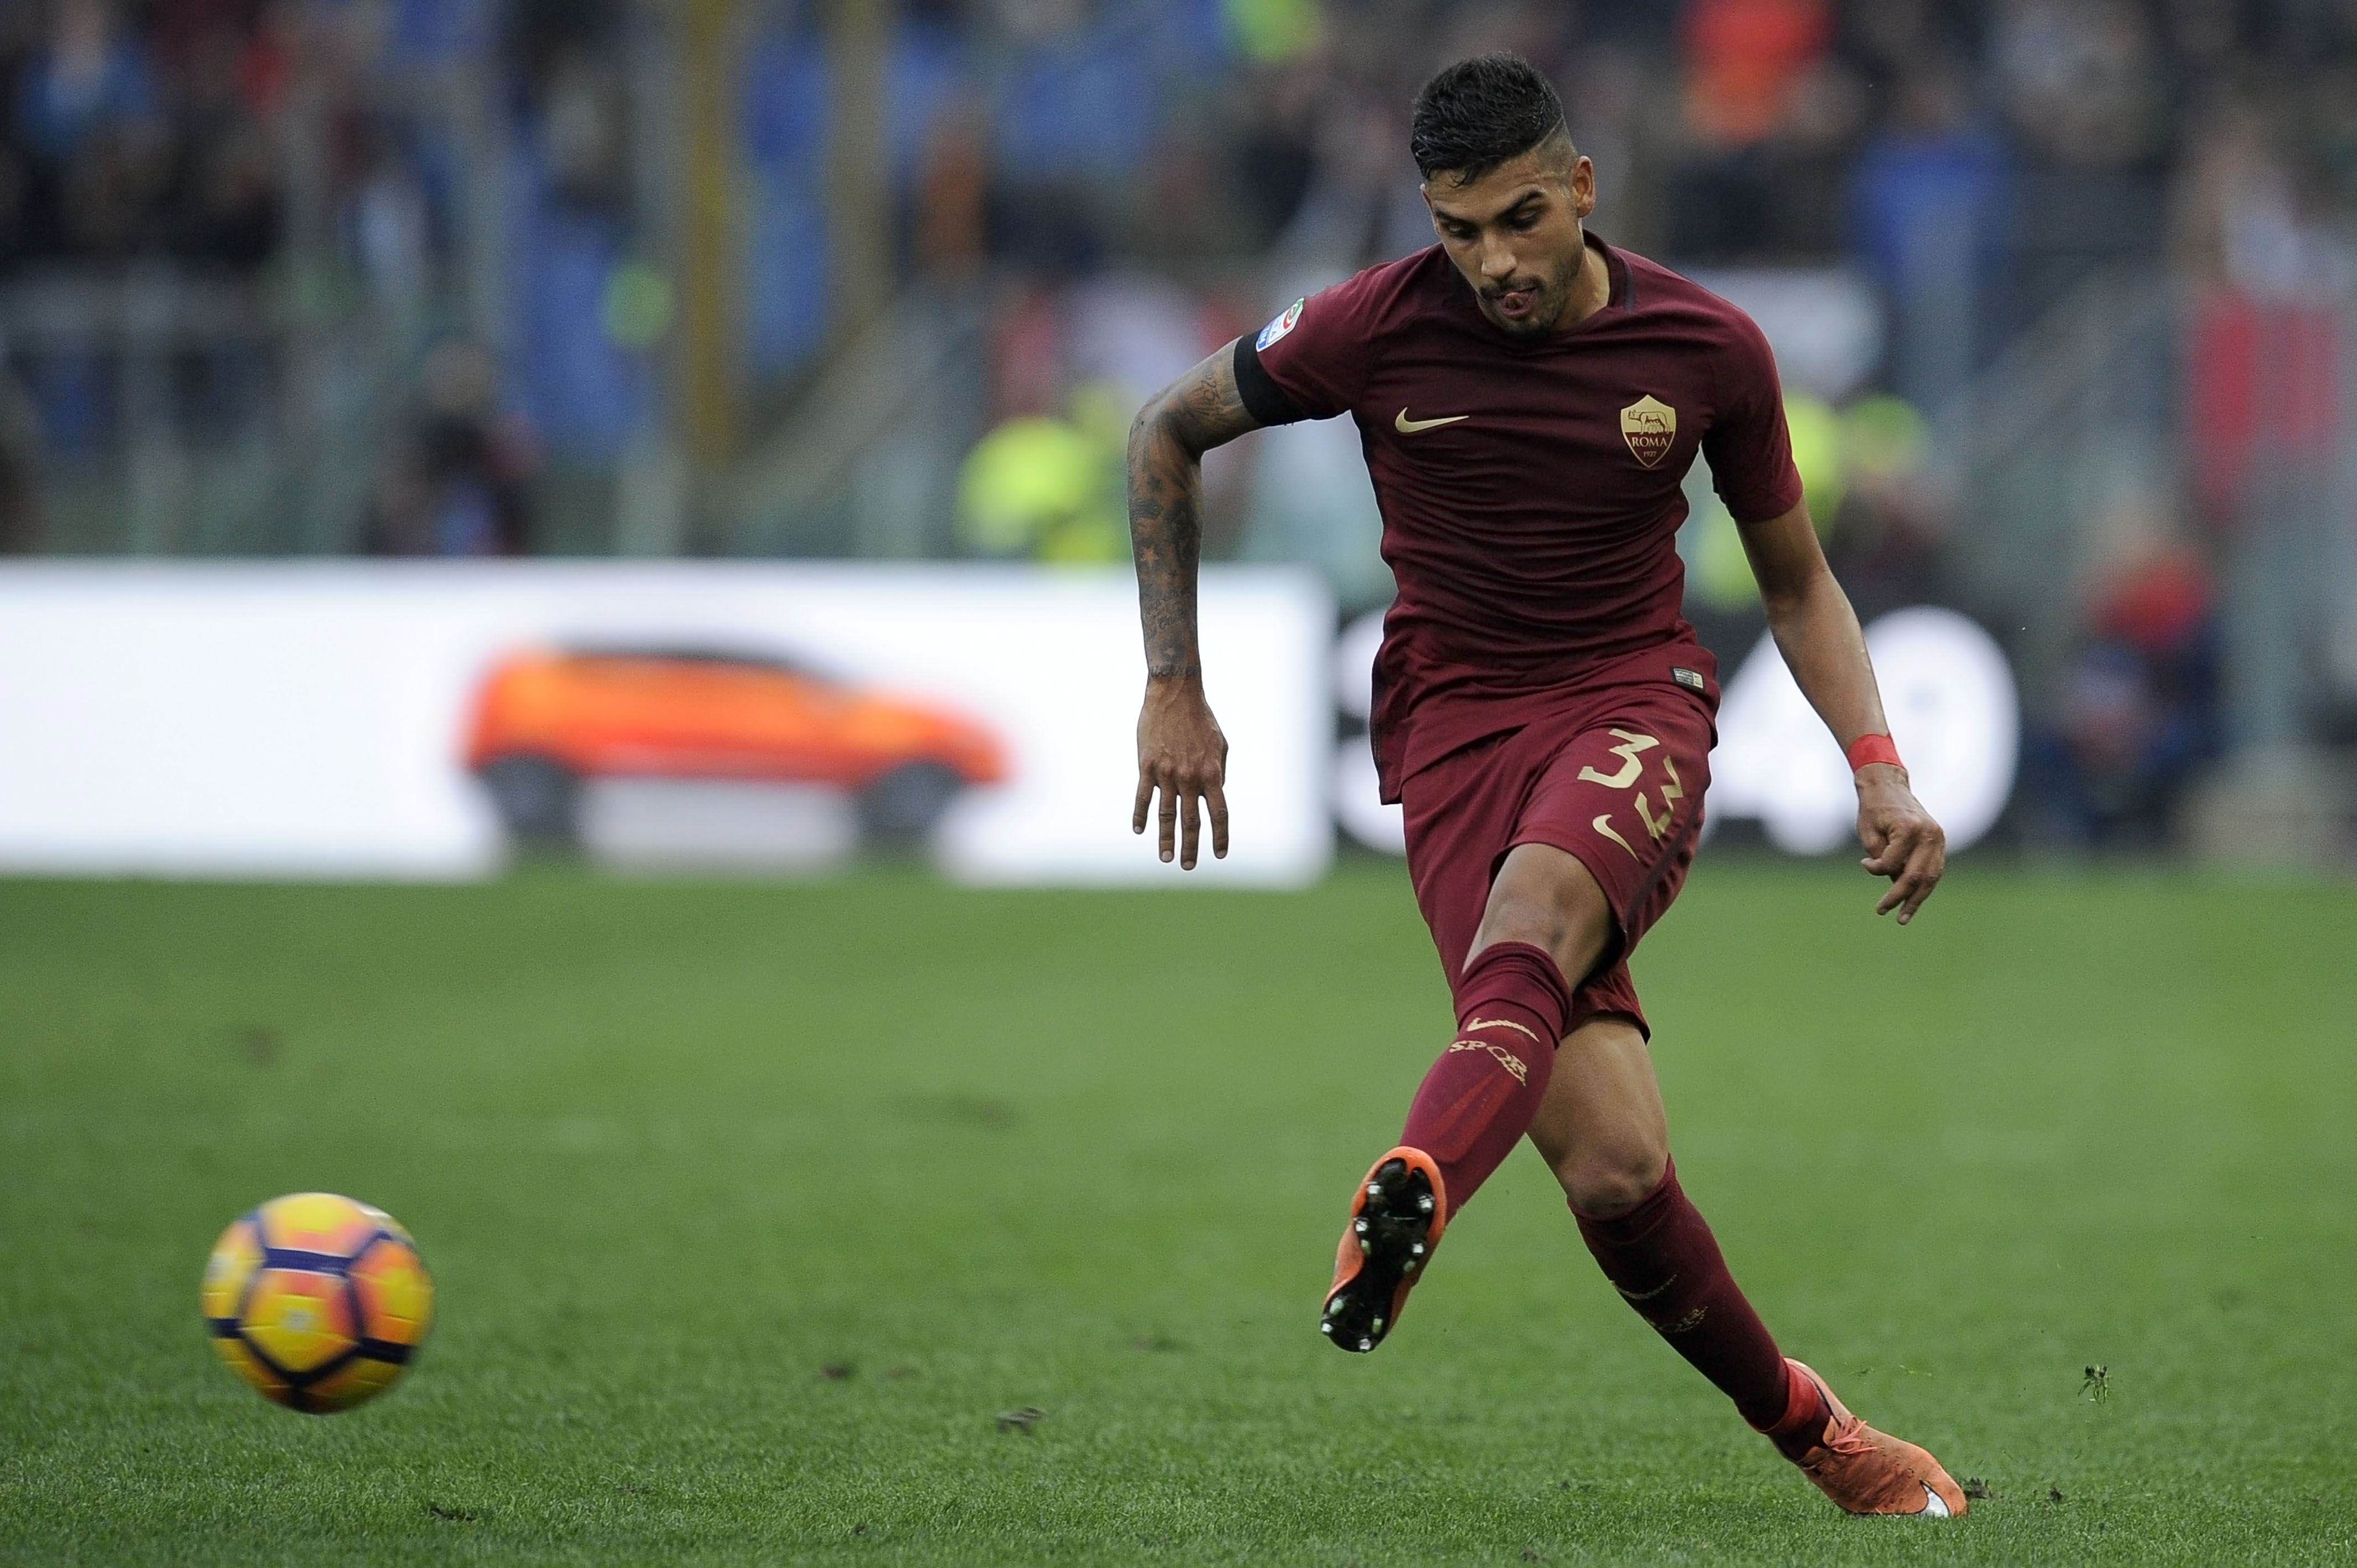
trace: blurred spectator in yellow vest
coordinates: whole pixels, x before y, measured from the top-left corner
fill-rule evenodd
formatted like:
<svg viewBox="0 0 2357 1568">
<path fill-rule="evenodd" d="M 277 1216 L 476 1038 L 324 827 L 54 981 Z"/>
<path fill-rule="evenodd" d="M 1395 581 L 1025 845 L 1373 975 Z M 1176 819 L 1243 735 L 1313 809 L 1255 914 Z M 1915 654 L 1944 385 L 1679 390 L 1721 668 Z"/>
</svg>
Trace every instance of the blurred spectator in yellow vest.
<svg viewBox="0 0 2357 1568">
<path fill-rule="evenodd" d="M 985 435 L 968 454 L 960 476 L 958 537 L 967 554 L 1082 565 L 1129 560 L 1124 474 L 1128 404 L 1132 402 L 1109 383 L 1091 382 L 1075 391 L 1069 417 L 1033 415 L 1007 420 Z"/>
</svg>

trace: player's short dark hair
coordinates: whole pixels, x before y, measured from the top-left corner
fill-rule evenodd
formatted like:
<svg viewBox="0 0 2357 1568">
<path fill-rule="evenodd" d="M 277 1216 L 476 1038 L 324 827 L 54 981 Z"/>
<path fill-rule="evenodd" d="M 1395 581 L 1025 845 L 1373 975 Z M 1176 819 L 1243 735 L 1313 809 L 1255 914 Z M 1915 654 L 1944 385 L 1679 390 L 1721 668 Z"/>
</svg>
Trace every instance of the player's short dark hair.
<svg viewBox="0 0 2357 1568">
<path fill-rule="evenodd" d="M 1499 52 L 1472 57 L 1446 67 L 1424 85 L 1414 104 L 1409 147 L 1421 175 L 1427 179 L 1445 172 L 1460 181 L 1476 179 L 1565 130 L 1565 112 L 1555 88 L 1537 69 L 1516 54 Z"/>
</svg>

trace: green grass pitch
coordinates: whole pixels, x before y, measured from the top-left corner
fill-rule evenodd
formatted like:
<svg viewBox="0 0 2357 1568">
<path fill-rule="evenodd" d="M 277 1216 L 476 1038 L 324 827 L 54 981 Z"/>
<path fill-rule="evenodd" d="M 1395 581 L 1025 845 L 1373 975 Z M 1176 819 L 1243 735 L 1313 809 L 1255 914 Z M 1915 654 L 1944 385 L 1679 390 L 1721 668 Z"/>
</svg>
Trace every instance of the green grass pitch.
<svg viewBox="0 0 2357 1568">
<path fill-rule="evenodd" d="M 887 871 L 811 887 L 632 884 L 544 872 L 471 889 L 0 884 L 0 1558 L 29 1562 L 805 1561 L 884 1563 L 2265 1563 L 2348 1561 L 2357 1541 L 2357 891 L 2126 875 L 2050 880 L 1967 863 L 1910 931 L 1876 919 L 1860 874 L 1710 860 L 1638 957 L 1683 1174 L 1771 1328 L 1877 1423 L 1923 1442 L 1991 1494 L 1952 1525 L 1840 1517 L 1611 1295 L 1527 1148 L 1467 1210 L 1399 1333 L 1374 1357 L 1336 1355 L 1314 1329 L 1350 1181 L 1389 1141 L 1448 1019 L 1435 962 L 1398 871 L 1360 865 L 1303 896 L 964 893 Z M 439 1282 L 440 1323 L 408 1381 L 371 1408 L 321 1420 L 268 1406 L 213 1361 L 194 1298 L 217 1230 L 262 1197 L 315 1187 L 380 1203 L 413 1228 Z"/>
</svg>

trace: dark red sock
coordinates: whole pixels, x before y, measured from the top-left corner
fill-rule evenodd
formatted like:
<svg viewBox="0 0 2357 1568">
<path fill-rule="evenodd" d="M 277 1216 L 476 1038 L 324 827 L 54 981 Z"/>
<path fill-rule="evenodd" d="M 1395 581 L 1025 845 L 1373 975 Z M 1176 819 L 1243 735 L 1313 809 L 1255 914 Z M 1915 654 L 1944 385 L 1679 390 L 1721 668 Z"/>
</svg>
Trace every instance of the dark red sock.
<svg viewBox="0 0 2357 1568">
<path fill-rule="evenodd" d="M 1706 1222 L 1683 1193 L 1672 1161 L 1655 1190 L 1624 1216 L 1600 1219 L 1573 1211 L 1587 1248 L 1626 1301 L 1675 1349 L 1733 1401 L 1746 1421 L 1760 1431 L 1782 1424 L 1790 1414 L 1786 1368 L 1776 1344 L 1732 1278 Z"/>
<path fill-rule="evenodd" d="M 1412 1104 L 1400 1142 L 1431 1155 L 1440 1165 L 1448 1214 L 1458 1212 L 1527 1131 L 1543 1099 L 1571 1007 L 1570 989 L 1551 955 L 1530 943 L 1499 942 L 1470 959 L 1453 993 L 1459 1019 L 1457 1036 L 1427 1072 Z"/>
</svg>

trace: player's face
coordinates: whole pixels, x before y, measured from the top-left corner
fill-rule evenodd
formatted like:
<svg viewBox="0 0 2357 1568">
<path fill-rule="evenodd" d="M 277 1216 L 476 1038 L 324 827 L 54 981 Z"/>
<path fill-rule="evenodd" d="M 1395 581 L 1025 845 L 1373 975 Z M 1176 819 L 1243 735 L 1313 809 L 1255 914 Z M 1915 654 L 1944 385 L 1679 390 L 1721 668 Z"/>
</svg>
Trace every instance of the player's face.
<svg viewBox="0 0 2357 1568">
<path fill-rule="evenodd" d="M 1581 221 L 1595 207 L 1593 166 L 1586 156 L 1566 156 L 1567 148 L 1542 145 L 1469 182 L 1458 183 L 1444 173 L 1425 184 L 1423 192 L 1443 248 L 1474 289 L 1482 311 L 1501 328 L 1514 334 L 1534 336 L 1559 329 L 1565 321 L 1583 272 L 1584 246 Z"/>
</svg>

